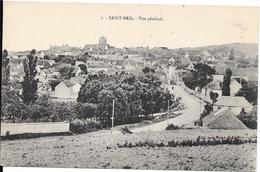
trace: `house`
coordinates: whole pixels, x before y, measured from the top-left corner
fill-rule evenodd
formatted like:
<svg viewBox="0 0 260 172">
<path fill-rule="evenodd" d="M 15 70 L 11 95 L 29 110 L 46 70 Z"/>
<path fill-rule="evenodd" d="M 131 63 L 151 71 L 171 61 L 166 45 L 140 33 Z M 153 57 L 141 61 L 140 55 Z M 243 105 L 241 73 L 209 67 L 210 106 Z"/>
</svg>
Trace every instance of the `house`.
<svg viewBox="0 0 260 172">
<path fill-rule="evenodd" d="M 76 67 L 74 71 L 72 72 L 75 73 L 75 76 L 81 76 L 79 75 L 83 72 L 82 71 L 80 67 Z"/>
<path fill-rule="evenodd" d="M 187 66 L 191 64 L 192 62 L 190 58 L 190 57 L 189 53 L 186 53 L 183 57 L 182 56 L 180 60 L 181 66 Z"/>
<path fill-rule="evenodd" d="M 87 76 L 88 75 L 84 74 L 83 75 L 72 77 L 70 78 L 70 82 L 75 83 L 80 83 L 78 84 L 83 85 L 85 83 Z"/>
<path fill-rule="evenodd" d="M 216 81 L 223 82 L 224 78 L 224 75 L 212 75 L 213 81 Z"/>
<path fill-rule="evenodd" d="M 232 78 L 242 78 L 246 80 L 247 81 L 249 81 L 249 77 L 250 79 L 255 78 L 254 80 L 256 80 L 258 77 L 258 69 L 256 68 L 231 68 L 233 67 L 230 68 L 232 72 Z M 216 73 L 216 74 L 220 75 L 224 75 L 226 70 L 229 67 L 217 65 L 216 67 L 215 65 Z"/>
<path fill-rule="evenodd" d="M 240 83 L 235 79 L 231 79 L 230 86 L 230 96 L 235 96 L 242 87 L 241 83 Z"/>
<path fill-rule="evenodd" d="M 46 71 L 42 70 L 37 74 L 36 78 L 39 79 L 37 80 L 43 83 L 46 83 L 48 81 L 47 78 L 48 76 Z"/>
<path fill-rule="evenodd" d="M 234 68 L 237 67 L 237 62 L 234 60 L 224 60 L 223 63 L 224 64 L 228 66 L 230 69 L 230 67 Z"/>
<path fill-rule="evenodd" d="M 41 59 L 43 60 L 39 60 L 37 63 L 37 66 L 42 69 L 43 68 L 48 68 L 53 66 L 56 62 L 53 60 L 49 60 Z"/>
<path fill-rule="evenodd" d="M 76 99 L 78 95 L 79 89 L 80 91 L 81 85 L 78 83 L 74 83 L 68 80 L 64 80 L 55 87 L 55 94 L 54 94 L 56 98 L 63 99 Z"/>
<path fill-rule="evenodd" d="M 168 62 L 169 64 L 174 65 L 175 65 L 175 59 L 173 57 L 169 59 Z"/>
<path fill-rule="evenodd" d="M 51 67 L 56 63 L 55 60 L 45 60 L 49 67 L 50 66 Z"/>
<path fill-rule="evenodd" d="M 241 111 L 248 112 L 250 112 L 251 111 L 253 107 L 244 97 L 236 96 L 221 96 L 214 105 L 213 109 L 215 109 L 215 110 L 223 107 L 227 107 L 230 110 L 236 115 L 240 114 Z"/>
<path fill-rule="evenodd" d="M 9 61 L 10 67 L 10 73 L 11 77 L 13 75 L 20 75 L 20 76 L 24 75 L 24 70 L 23 61 L 21 60 L 11 60 Z"/>
<path fill-rule="evenodd" d="M 209 102 L 211 102 L 212 101 L 210 97 L 211 92 L 213 93 L 217 93 L 218 95 L 217 100 L 220 96 L 221 98 L 222 93 L 222 89 L 223 83 L 219 81 L 215 81 L 213 80 L 201 89 L 201 93 L 205 100 Z"/>
<path fill-rule="evenodd" d="M 202 119 L 203 125 L 203 127 L 207 127 L 211 129 L 227 129 L 231 130 L 240 129 L 247 129 L 247 128 L 236 116 L 232 111 L 226 108 L 221 108 L 214 112 L 213 112 L 207 116 Z"/>
<path fill-rule="evenodd" d="M 37 92 L 42 95 L 45 95 L 50 94 L 51 90 L 52 92 L 51 86 L 47 83 L 38 82 L 37 85 L 38 87 Z"/>
<path fill-rule="evenodd" d="M 107 72 L 110 67 L 111 66 L 106 63 L 102 61 L 89 61 L 88 60 L 87 65 L 88 72 L 91 72 L 96 73 L 102 71 Z"/>
</svg>

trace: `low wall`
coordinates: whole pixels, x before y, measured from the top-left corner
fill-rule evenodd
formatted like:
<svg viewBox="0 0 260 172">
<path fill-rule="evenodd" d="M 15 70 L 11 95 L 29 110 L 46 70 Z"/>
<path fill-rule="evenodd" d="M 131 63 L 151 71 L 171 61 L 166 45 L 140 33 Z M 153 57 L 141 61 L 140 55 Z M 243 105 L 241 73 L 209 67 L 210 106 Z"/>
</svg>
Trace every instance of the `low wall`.
<svg viewBox="0 0 260 172">
<path fill-rule="evenodd" d="M 1 136 L 5 136 L 8 131 L 10 135 L 22 134 L 27 133 L 60 133 L 69 132 L 69 122 L 44 122 L 40 123 L 1 123 Z"/>
</svg>

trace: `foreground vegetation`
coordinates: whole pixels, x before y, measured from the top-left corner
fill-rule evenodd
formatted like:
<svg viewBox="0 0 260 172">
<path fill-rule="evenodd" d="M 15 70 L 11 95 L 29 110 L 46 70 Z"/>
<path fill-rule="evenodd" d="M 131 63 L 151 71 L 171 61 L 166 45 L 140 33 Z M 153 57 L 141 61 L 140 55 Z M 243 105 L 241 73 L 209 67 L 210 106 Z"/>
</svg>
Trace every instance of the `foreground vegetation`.
<svg viewBox="0 0 260 172">
<path fill-rule="evenodd" d="M 159 143 L 156 143 L 152 141 L 146 141 L 142 142 L 140 141 L 137 143 L 133 143 L 129 142 L 128 144 L 127 140 L 124 144 L 118 144 L 116 145 L 120 148 L 128 147 L 126 148 L 141 147 L 153 147 L 151 148 L 158 147 L 177 147 L 182 146 L 180 147 L 203 146 L 212 146 L 225 144 L 234 145 L 238 145 L 248 143 L 256 143 L 256 138 L 242 138 L 238 136 L 234 137 L 235 136 L 221 137 L 217 137 L 219 136 L 213 137 L 202 137 L 200 136 L 195 139 L 190 139 L 179 141 L 172 140 L 165 144 L 163 142 Z"/>
</svg>

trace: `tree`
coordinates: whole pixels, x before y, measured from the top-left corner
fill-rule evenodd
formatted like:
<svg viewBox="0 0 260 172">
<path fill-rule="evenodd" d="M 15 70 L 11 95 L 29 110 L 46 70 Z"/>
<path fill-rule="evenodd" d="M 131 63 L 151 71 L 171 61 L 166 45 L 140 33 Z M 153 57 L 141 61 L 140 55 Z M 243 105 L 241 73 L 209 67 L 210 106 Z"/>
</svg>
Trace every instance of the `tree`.
<svg viewBox="0 0 260 172">
<path fill-rule="evenodd" d="M 231 69 L 227 68 L 225 72 L 223 84 L 222 93 L 223 96 L 230 96 L 230 85 L 232 73 Z"/>
<path fill-rule="evenodd" d="M 151 73 L 155 73 L 154 69 L 148 67 L 144 67 L 142 70 L 144 74 Z"/>
<path fill-rule="evenodd" d="M 234 60 L 235 55 L 234 54 L 234 47 L 230 50 L 229 59 L 230 60 Z"/>
<path fill-rule="evenodd" d="M 80 64 L 78 65 L 81 70 L 83 74 L 87 74 L 88 73 L 87 68 L 88 67 L 84 64 Z"/>
<path fill-rule="evenodd" d="M 3 85 L 7 85 L 10 84 L 10 69 L 9 58 L 7 58 L 8 54 L 8 51 L 5 49 L 4 48 L 2 55 L 2 83 Z"/>
<path fill-rule="evenodd" d="M 204 107 L 204 110 L 202 114 L 201 115 L 201 119 L 210 114 L 213 110 L 213 106 L 211 104 L 207 103 Z"/>
<path fill-rule="evenodd" d="M 77 101 L 84 103 L 91 103 L 97 105 L 96 117 L 101 120 L 103 126 L 109 127 L 111 124 L 112 104 L 114 98 L 115 101 L 115 125 L 119 124 L 132 123 L 137 122 L 141 119 L 143 119 L 142 115 L 145 115 L 145 117 L 149 117 L 154 113 L 167 110 L 169 99 L 170 106 L 174 103 L 173 98 L 170 93 L 165 91 L 161 86 L 162 83 L 159 77 L 149 69 L 149 72 L 143 75 L 135 75 L 128 73 L 123 72 L 119 74 L 109 75 L 102 74 L 98 74 L 94 75 L 88 74 L 85 84 L 81 88 Z"/>
<path fill-rule="evenodd" d="M 246 98 L 249 102 L 255 105 L 257 105 L 257 98 L 258 88 L 256 84 L 250 83 L 244 80 L 242 80 L 241 83 L 242 83 L 242 87 L 235 96 L 242 96 Z"/>
<path fill-rule="evenodd" d="M 74 107 L 76 115 L 77 115 L 77 118 L 86 120 L 87 118 L 91 118 L 95 116 L 97 108 L 98 107 L 94 104 L 90 103 L 77 103 Z"/>
<path fill-rule="evenodd" d="M 64 66 L 66 67 L 62 67 L 59 71 L 59 73 L 61 74 L 61 78 L 62 77 L 65 79 L 69 79 L 75 75 L 73 72 L 74 71 L 74 67 Z"/>
<path fill-rule="evenodd" d="M 212 75 L 214 75 L 216 71 L 215 70 L 215 69 L 207 65 L 208 64 L 196 63 L 198 64 L 193 64 L 193 69 L 192 69 L 186 73 L 183 77 L 184 84 L 189 88 L 192 89 L 196 89 L 194 88 L 199 87 L 201 88 L 208 84 L 208 83 L 212 81 Z"/>
<path fill-rule="evenodd" d="M 2 85 L 1 92 L 1 119 L 5 118 L 6 119 L 10 120 L 14 120 L 16 114 L 14 113 L 12 113 L 12 108 L 9 108 L 9 106 L 15 107 L 19 107 L 16 105 L 19 104 L 19 96 L 15 90 L 10 90 L 10 88 L 8 86 L 4 85 Z"/>
<path fill-rule="evenodd" d="M 103 85 L 100 80 L 93 80 L 95 81 L 90 81 L 86 83 L 86 84 L 82 86 L 79 92 L 78 99 L 77 97 L 77 102 L 87 103 L 91 103 L 98 104 L 98 98 L 99 92 L 103 90 Z"/>
<path fill-rule="evenodd" d="M 25 74 L 24 79 L 22 82 L 22 89 L 23 87 L 21 99 L 25 102 L 23 103 L 30 104 L 28 105 L 34 104 L 37 99 L 38 95 L 37 94 L 37 81 L 35 77 L 37 73 L 36 67 L 37 63 L 37 56 L 35 56 L 36 52 L 34 49 L 33 49 L 27 57 L 28 58 L 23 61 L 24 66 L 24 70 Z"/>
<path fill-rule="evenodd" d="M 54 91 L 56 86 L 63 80 L 57 79 L 53 79 L 55 80 L 49 80 L 49 82 L 48 82 L 51 87 L 51 90 Z"/>
<path fill-rule="evenodd" d="M 248 127 L 252 129 L 257 129 L 257 106 L 254 106 L 253 110 L 251 112 L 247 113 L 245 113 L 241 112 L 239 116 L 238 114 L 238 118 Z"/>
<path fill-rule="evenodd" d="M 211 91 L 210 94 L 210 99 L 212 100 L 212 104 L 214 104 L 216 102 L 219 95 L 219 94 Z"/>
</svg>

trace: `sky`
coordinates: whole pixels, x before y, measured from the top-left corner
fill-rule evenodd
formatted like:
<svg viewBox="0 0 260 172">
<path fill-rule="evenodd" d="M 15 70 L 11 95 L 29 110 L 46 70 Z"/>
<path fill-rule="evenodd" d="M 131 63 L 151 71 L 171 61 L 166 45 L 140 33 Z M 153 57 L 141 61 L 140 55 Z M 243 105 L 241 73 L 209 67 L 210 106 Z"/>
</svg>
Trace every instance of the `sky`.
<svg viewBox="0 0 260 172">
<path fill-rule="evenodd" d="M 113 46 L 120 47 L 149 46 L 150 48 L 162 46 L 171 48 L 190 47 L 231 43 L 258 43 L 259 10 L 257 7 L 207 6 L 158 5 L 131 5 L 123 4 L 119 5 L 111 4 L 57 3 L 49 2 L 5 2 L 3 14 L 3 47 L 8 50 L 15 51 L 19 50 L 42 49 L 48 49 L 50 45 L 58 45 L 67 44 L 74 46 L 82 47 L 86 44 L 97 44 L 99 37 L 103 36 L 107 37 L 108 43 Z M 125 20 L 112 20 L 106 19 L 110 16 L 130 16 L 136 19 L 131 21 Z M 164 19 L 161 21 L 142 21 L 137 18 L 141 16 L 144 18 L 154 17 Z"/>
</svg>

